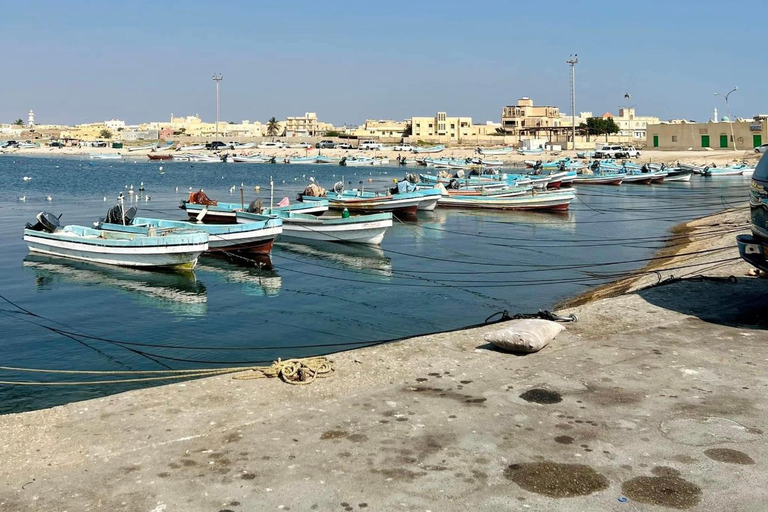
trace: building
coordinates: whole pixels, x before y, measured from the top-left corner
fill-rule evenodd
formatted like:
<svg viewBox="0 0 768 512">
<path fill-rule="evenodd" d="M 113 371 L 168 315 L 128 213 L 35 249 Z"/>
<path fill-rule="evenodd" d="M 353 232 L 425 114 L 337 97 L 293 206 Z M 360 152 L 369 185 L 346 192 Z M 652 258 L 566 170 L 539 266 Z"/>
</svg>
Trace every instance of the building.
<svg viewBox="0 0 768 512">
<path fill-rule="evenodd" d="M 411 118 L 412 133 L 411 137 L 416 140 L 420 140 L 438 142 L 455 142 L 460 143 L 462 139 L 476 137 L 476 132 L 473 126 L 471 117 L 451 117 L 447 116 L 446 112 L 437 112 L 434 117 L 415 117 Z"/>
<path fill-rule="evenodd" d="M 30 110 L 28 114 L 28 121 L 27 126 L 30 128 L 34 128 L 35 126 L 34 111 L 32 110 Z"/>
<path fill-rule="evenodd" d="M 650 116 L 637 116 L 634 107 L 620 107 L 618 116 L 614 116 L 610 115 L 618 126 L 620 130 L 618 134 L 620 136 L 642 141 L 646 140 L 647 128 L 648 124 L 659 124 L 660 120 L 658 117 Z"/>
<path fill-rule="evenodd" d="M 648 125 L 646 143 L 648 148 L 655 148 L 663 150 L 679 150 L 712 148 L 713 149 L 734 149 L 734 138 L 736 150 L 750 150 L 768 141 L 768 121 L 757 116 L 752 121 L 732 122 L 725 118 L 719 122 L 695 123 L 687 122 L 663 123 Z"/>
<path fill-rule="evenodd" d="M 409 122 L 408 120 L 401 121 L 389 120 L 379 120 L 367 119 L 364 124 L 354 128 L 349 128 L 345 130 L 346 134 L 360 138 L 402 138 L 407 129 Z"/>
<path fill-rule="evenodd" d="M 317 114 L 313 112 L 308 112 L 301 116 L 287 117 L 284 123 L 284 134 L 289 137 L 304 136 L 314 136 L 320 133 L 318 122 Z"/>
<path fill-rule="evenodd" d="M 507 106 L 502 109 L 501 121 L 502 127 L 507 133 L 516 134 L 522 129 L 531 128 L 537 128 L 558 127 L 562 126 L 562 121 L 560 112 L 558 107 L 552 106 L 535 106 L 532 99 L 528 97 L 523 97 L 518 100 L 516 105 L 512 106 Z"/>
<path fill-rule="evenodd" d="M 127 124 L 122 120 L 113 119 L 103 122 L 106 128 L 114 132 L 121 131 L 125 129 Z"/>
</svg>

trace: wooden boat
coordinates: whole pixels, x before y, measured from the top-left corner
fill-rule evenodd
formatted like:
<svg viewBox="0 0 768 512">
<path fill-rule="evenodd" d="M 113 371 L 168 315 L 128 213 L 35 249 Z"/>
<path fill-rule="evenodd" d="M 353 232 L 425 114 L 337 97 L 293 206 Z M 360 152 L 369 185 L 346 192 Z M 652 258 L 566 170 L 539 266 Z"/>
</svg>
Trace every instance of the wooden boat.
<svg viewBox="0 0 768 512">
<path fill-rule="evenodd" d="M 31 252 L 97 263 L 130 267 L 185 269 L 189 270 L 194 268 L 201 253 L 208 250 L 209 237 L 207 233 L 191 230 L 181 230 L 161 236 L 151 236 L 135 233 L 109 232 L 82 226 L 72 225 L 60 227 L 58 218 L 47 212 L 42 212 L 37 215 L 37 222 L 33 225 L 27 224 L 23 237 Z"/>
<path fill-rule="evenodd" d="M 571 201 L 575 198 L 575 191 L 553 191 L 549 192 L 541 192 L 532 194 L 506 197 L 488 196 L 442 196 L 438 204 L 442 207 L 481 209 L 522 210 L 555 211 L 564 211 L 568 209 Z"/>
<path fill-rule="evenodd" d="M 573 184 L 580 185 L 609 185 L 620 186 L 623 180 L 623 177 L 618 175 L 610 175 L 606 176 L 596 175 L 593 176 L 589 175 L 580 175 L 573 179 Z"/>
<path fill-rule="evenodd" d="M 238 215 L 236 224 L 211 224 L 198 222 L 176 221 L 152 218 L 134 217 L 125 224 L 101 222 L 97 225 L 100 230 L 132 233 L 155 236 L 162 236 L 186 229 L 201 231 L 207 233 L 209 238 L 208 252 L 227 251 L 245 251 L 260 254 L 269 254 L 276 238 L 282 231 L 282 220 L 278 217 L 255 214 L 248 214 L 247 220 L 242 220 Z"/>
<path fill-rule="evenodd" d="M 174 155 L 170 154 L 162 154 L 150 153 L 146 155 L 148 156 L 149 160 L 170 160 L 174 159 Z"/>
<path fill-rule="evenodd" d="M 316 216 L 290 211 L 283 211 L 278 214 L 283 222 L 281 239 L 288 239 L 331 242 L 356 243 L 372 245 L 379 245 L 383 239 L 386 230 L 392 226 L 392 214 L 388 212 L 375 214 L 346 217 L 342 216 Z M 239 211 L 237 215 L 238 222 L 251 219 L 254 214 Z"/>
<path fill-rule="evenodd" d="M 329 202 L 320 200 L 307 203 L 293 203 L 286 207 L 263 208 L 259 205 L 259 199 L 248 204 L 219 202 L 210 199 L 203 192 L 192 192 L 187 201 L 182 201 L 179 207 L 187 212 L 190 219 L 213 223 L 237 223 L 237 212 L 244 212 L 259 213 L 267 215 L 279 215 L 279 212 L 288 211 L 319 215 L 329 210 Z"/>
</svg>

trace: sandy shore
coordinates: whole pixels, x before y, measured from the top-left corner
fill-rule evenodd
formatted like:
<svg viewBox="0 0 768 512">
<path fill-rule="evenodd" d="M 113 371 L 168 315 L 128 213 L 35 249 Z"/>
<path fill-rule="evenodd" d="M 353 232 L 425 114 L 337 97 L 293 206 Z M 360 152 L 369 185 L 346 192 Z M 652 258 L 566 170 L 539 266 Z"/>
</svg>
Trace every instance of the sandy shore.
<svg viewBox="0 0 768 512">
<path fill-rule="evenodd" d="M 768 464 L 768 398 L 763 363 L 768 356 L 768 340 L 765 304 L 768 280 L 745 276 L 750 267 L 739 260 L 713 264 L 735 256 L 734 236 L 745 229 L 746 209 L 698 220 L 681 230 L 689 240 L 674 249 L 681 255 L 664 263 L 667 269 L 686 264 L 686 273 L 716 277 L 671 282 L 572 308 L 580 319 L 537 355 L 517 356 L 495 351 L 482 336 L 500 325 L 415 338 L 333 356 L 336 375 L 307 386 L 291 386 L 270 380 L 240 381 L 224 376 L 135 391 L 39 411 L 0 417 L 0 509 L 6 512 L 84 510 L 168 512 L 272 510 L 544 511 L 763 510 Z M 641 279 L 629 284 L 631 290 L 649 283 Z M 694 256 L 684 254 L 708 249 L 723 249 Z M 715 278 L 736 275 L 736 282 Z"/>
<path fill-rule="evenodd" d="M 669 164 L 680 162 L 701 165 L 714 163 L 721 166 L 738 161 L 756 163 L 760 156 L 752 151 L 715 150 L 711 151 L 665 151 L 643 150 L 641 157 L 634 160 L 641 163 L 650 162 L 663 162 Z M 58 148 L 40 147 L 42 148 L 2 150 L 4 156 L 44 156 L 48 157 L 65 156 L 69 157 L 80 156 L 86 157 L 92 154 L 120 154 L 127 158 L 146 159 L 149 152 L 145 150 L 132 152 L 127 149 L 95 148 L 82 148 L 72 147 Z M 570 151 L 548 152 L 538 156 L 513 154 L 488 157 L 492 159 L 500 159 L 510 164 L 540 159 L 544 161 L 566 157 L 576 158 L 576 152 Z M 393 161 L 399 155 L 410 157 L 415 156 L 430 156 L 388 150 L 380 151 L 368 151 L 333 149 L 322 149 L 321 153 L 328 156 L 339 157 L 360 154 L 368 156 L 378 155 L 388 157 Z M 290 155 L 301 156 L 318 154 L 318 150 L 314 149 L 307 151 L 300 149 L 274 149 L 262 150 L 254 148 L 240 152 L 230 150 L 229 153 L 274 155 L 278 157 L 278 162 Z M 475 148 L 449 148 L 436 156 L 444 156 L 462 158 L 478 156 L 475 152 Z"/>
</svg>

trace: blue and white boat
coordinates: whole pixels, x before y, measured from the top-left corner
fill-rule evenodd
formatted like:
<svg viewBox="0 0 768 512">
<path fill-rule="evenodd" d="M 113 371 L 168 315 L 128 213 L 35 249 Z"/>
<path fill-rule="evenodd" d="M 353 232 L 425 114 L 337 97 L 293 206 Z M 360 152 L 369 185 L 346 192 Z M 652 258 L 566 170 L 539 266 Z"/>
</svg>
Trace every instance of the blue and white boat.
<svg viewBox="0 0 768 512">
<path fill-rule="evenodd" d="M 477 153 L 485 156 L 492 155 L 503 155 L 512 153 L 515 149 L 511 146 L 507 146 L 500 148 L 486 148 L 478 147 L 476 150 Z"/>
<path fill-rule="evenodd" d="M 237 216 L 237 224 L 209 224 L 151 218 L 135 217 L 130 218 L 125 224 L 121 223 L 99 222 L 98 229 L 109 231 L 124 232 L 152 236 L 164 236 L 183 230 L 195 230 L 207 233 L 209 238 L 208 252 L 225 251 L 245 251 L 256 254 L 270 254 L 275 239 L 282 233 L 282 220 L 276 217 L 249 213 L 246 221 Z"/>
<path fill-rule="evenodd" d="M 27 224 L 23 239 L 28 245 L 30 252 L 96 263 L 130 267 L 153 268 L 163 268 L 189 270 L 194 268 L 200 255 L 208 249 L 209 235 L 204 232 L 193 230 L 180 230 L 160 236 L 153 236 L 137 233 L 111 232 L 75 225 L 60 227 L 58 218 L 47 212 L 40 212 L 34 225 Z"/>
<path fill-rule="evenodd" d="M 392 216 L 390 212 L 355 216 L 315 216 L 294 211 L 282 211 L 277 214 L 283 222 L 281 239 L 291 239 L 304 241 L 323 242 L 357 243 L 361 244 L 376 245 L 380 244 L 388 228 L 392 226 Z M 254 217 L 254 213 L 238 212 L 237 216 L 238 222 L 248 221 Z"/>
<path fill-rule="evenodd" d="M 290 211 L 318 215 L 329 210 L 329 202 L 320 200 L 309 203 L 298 202 L 282 207 L 262 207 L 259 200 L 253 201 L 249 204 L 241 203 L 227 203 L 210 200 L 203 192 L 193 192 L 187 201 L 182 201 L 178 207 L 187 212 L 190 219 L 199 220 L 214 223 L 237 223 L 237 212 L 244 212 L 259 213 L 267 215 L 276 215 L 281 211 Z"/>
<path fill-rule="evenodd" d="M 417 147 L 419 146 L 413 148 L 413 153 L 420 153 L 424 154 L 433 153 L 437 153 L 441 152 L 445 149 L 445 145 L 434 145 L 436 146 L 424 147 Z"/>
<path fill-rule="evenodd" d="M 283 162 L 287 164 L 317 164 L 319 155 L 317 156 L 309 156 L 301 157 L 293 155 L 292 156 L 288 156 L 284 158 Z"/>
</svg>

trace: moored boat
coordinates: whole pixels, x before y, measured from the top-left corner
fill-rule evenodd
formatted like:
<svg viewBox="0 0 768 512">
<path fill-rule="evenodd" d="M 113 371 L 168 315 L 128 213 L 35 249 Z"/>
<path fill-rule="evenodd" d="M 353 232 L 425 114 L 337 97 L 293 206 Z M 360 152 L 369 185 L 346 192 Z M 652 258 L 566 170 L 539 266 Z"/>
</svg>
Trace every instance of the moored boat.
<svg viewBox="0 0 768 512">
<path fill-rule="evenodd" d="M 83 226 L 71 225 L 60 227 L 58 218 L 47 212 L 42 212 L 37 215 L 37 222 L 33 225 L 28 224 L 24 231 L 24 239 L 31 252 L 97 263 L 130 267 L 183 269 L 189 270 L 194 268 L 201 253 L 207 250 L 209 238 L 207 233 L 191 230 L 182 230 L 162 236 L 151 236 L 135 233 L 108 232 Z"/>
<path fill-rule="evenodd" d="M 623 177 L 618 175 L 609 175 L 605 176 L 597 175 L 579 175 L 572 180 L 575 185 L 609 185 L 620 186 L 623 180 Z"/>
<path fill-rule="evenodd" d="M 105 153 L 97 153 L 89 155 L 89 159 L 106 160 L 118 160 L 123 158 L 122 154 L 118 153 L 113 154 Z"/>
<path fill-rule="evenodd" d="M 120 223 L 101 222 L 97 225 L 100 230 L 134 233 L 155 236 L 165 236 L 185 229 L 201 231 L 207 233 L 209 238 L 208 252 L 227 251 L 245 251 L 260 254 L 268 254 L 271 250 L 275 239 L 282 231 L 282 219 L 275 217 L 256 214 L 248 214 L 247 220 L 241 221 L 239 216 L 236 224 L 206 224 L 198 222 L 178 221 L 153 218 L 134 217 L 124 224 Z"/>
<path fill-rule="evenodd" d="M 379 245 L 383 239 L 387 229 L 392 226 L 392 216 L 390 212 L 347 217 L 343 216 L 316 216 L 290 211 L 283 211 L 278 214 L 283 223 L 283 233 L 280 239 L 288 239 L 330 242 L 355 243 L 373 245 Z M 254 215 L 246 212 L 238 212 L 237 216 L 238 222 L 249 219 Z"/>
<path fill-rule="evenodd" d="M 481 209 L 522 210 L 557 211 L 564 211 L 568 209 L 571 201 L 575 198 L 575 191 L 549 191 L 523 195 L 503 197 L 491 196 L 461 196 L 445 195 L 441 197 L 438 206 L 445 207 Z"/>
<path fill-rule="evenodd" d="M 147 156 L 150 160 L 170 160 L 174 159 L 174 155 L 166 153 L 164 154 L 149 153 Z"/>
</svg>

